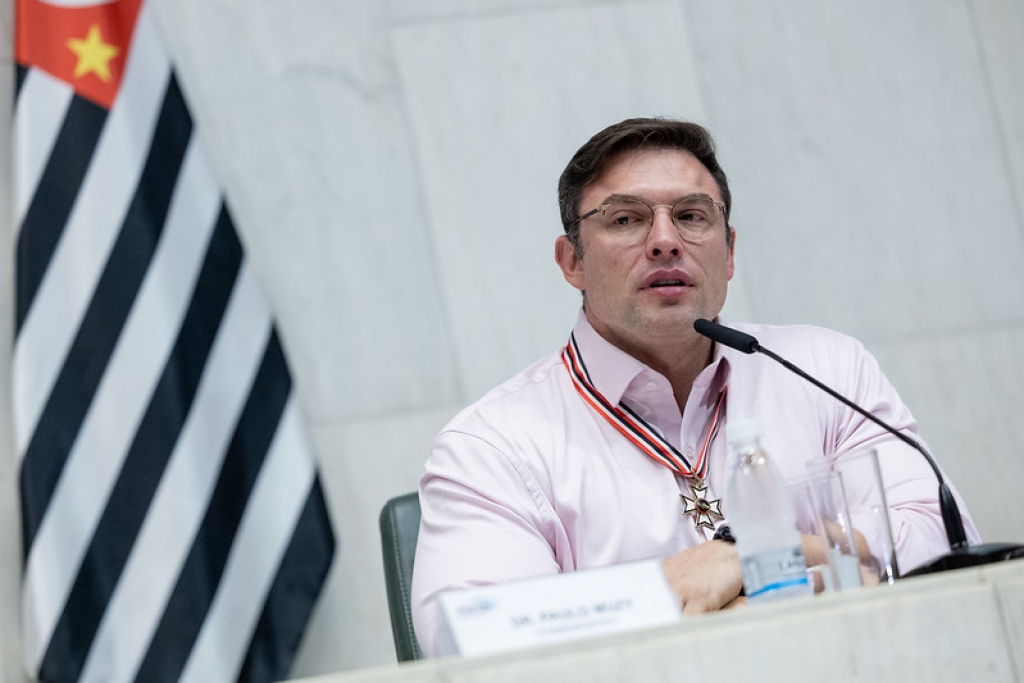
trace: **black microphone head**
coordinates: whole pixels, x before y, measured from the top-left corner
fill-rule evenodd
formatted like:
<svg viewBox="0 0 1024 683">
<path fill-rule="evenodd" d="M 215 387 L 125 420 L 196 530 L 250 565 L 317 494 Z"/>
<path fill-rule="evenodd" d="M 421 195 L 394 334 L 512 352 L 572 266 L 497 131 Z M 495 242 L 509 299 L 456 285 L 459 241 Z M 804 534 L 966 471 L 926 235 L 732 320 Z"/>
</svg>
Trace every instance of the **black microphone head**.
<svg viewBox="0 0 1024 683">
<path fill-rule="evenodd" d="M 699 319 L 694 322 L 694 329 L 700 334 L 714 341 L 747 354 L 751 354 L 758 350 L 759 344 L 755 337 L 742 332 L 705 319 Z"/>
</svg>

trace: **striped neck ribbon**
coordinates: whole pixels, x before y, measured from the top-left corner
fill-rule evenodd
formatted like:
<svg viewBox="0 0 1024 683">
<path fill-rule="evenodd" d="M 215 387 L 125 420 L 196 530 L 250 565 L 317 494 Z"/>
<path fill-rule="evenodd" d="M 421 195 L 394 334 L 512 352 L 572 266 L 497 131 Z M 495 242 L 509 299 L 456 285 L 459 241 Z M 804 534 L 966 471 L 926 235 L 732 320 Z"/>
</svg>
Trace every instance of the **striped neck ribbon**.
<svg viewBox="0 0 1024 683">
<path fill-rule="evenodd" d="M 710 447 L 720 428 L 727 387 L 721 391 L 707 433 L 704 438 L 695 464 L 691 465 L 684 455 L 661 435 L 655 428 L 622 402 L 617 405 L 612 404 L 593 384 L 573 332 L 562 354 L 562 360 L 578 393 L 595 410 L 610 424 L 638 448 L 656 461 L 673 471 L 687 478 L 695 479 L 697 486 L 703 488 L 703 481 L 708 472 Z"/>
</svg>

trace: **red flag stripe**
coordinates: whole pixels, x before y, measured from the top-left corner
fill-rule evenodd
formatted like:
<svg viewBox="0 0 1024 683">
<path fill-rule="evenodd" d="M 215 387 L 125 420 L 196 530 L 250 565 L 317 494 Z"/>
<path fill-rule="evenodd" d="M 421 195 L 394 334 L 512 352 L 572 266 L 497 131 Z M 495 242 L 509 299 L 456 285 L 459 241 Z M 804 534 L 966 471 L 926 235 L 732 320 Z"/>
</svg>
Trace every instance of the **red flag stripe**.
<svg viewBox="0 0 1024 683">
<path fill-rule="evenodd" d="M 23 66 L 39 68 L 68 83 L 82 96 L 109 109 L 117 95 L 140 6 L 142 0 L 121 0 L 81 7 L 59 7 L 36 0 L 17 0 L 15 11 L 16 61 Z M 75 51 L 72 45 L 89 46 L 84 49 L 97 57 L 91 64 Z"/>
</svg>

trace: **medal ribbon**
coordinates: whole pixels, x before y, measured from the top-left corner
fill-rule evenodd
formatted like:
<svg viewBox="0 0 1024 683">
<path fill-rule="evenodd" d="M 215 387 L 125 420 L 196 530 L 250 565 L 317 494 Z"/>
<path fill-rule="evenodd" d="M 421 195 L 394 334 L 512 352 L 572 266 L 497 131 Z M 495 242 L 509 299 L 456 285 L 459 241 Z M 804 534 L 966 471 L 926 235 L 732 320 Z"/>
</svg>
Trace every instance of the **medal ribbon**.
<svg viewBox="0 0 1024 683">
<path fill-rule="evenodd" d="M 657 430 L 622 402 L 615 406 L 594 387 L 573 334 L 571 333 L 569 341 L 562 354 L 562 360 L 578 393 L 594 409 L 610 424 L 638 448 L 656 461 L 682 476 L 703 481 L 707 473 L 709 462 L 708 454 L 712 443 L 720 427 L 720 419 L 727 389 L 723 389 L 719 396 L 708 432 L 704 438 L 696 464 L 692 466 L 682 453 L 657 432 Z"/>
</svg>

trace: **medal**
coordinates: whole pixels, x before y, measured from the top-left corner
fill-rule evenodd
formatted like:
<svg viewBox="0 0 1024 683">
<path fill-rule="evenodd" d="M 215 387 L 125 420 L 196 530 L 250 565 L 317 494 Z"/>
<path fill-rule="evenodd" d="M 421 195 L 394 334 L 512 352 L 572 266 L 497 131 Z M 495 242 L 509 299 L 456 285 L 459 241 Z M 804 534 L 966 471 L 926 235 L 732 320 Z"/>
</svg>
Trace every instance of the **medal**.
<svg viewBox="0 0 1024 683">
<path fill-rule="evenodd" d="M 695 528 L 704 527 L 708 529 L 714 529 L 714 522 L 713 518 L 724 519 L 721 509 L 721 498 L 708 500 L 707 488 L 699 478 L 689 481 L 692 499 L 683 494 L 679 494 L 684 506 L 684 514 L 694 515 Z"/>
</svg>

